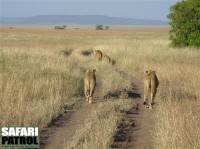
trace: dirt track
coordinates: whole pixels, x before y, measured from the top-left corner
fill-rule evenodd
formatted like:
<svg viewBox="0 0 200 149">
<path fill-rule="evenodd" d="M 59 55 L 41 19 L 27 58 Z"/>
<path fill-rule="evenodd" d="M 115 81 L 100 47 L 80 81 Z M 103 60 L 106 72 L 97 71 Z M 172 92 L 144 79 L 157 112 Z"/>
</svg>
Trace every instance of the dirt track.
<svg viewBox="0 0 200 149">
<path fill-rule="evenodd" d="M 140 95 L 140 97 L 135 99 L 137 103 L 137 107 L 133 109 L 130 110 L 125 116 L 127 120 L 128 122 L 129 120 L 129 125 L 123 126 L 119 126 L 119 130 L 115 137 L 115 141 L 113 145 L 113 148 L 127 149 L 152 149 L 152 142 L 151 131 L 155 121 L 154 116 L 154 110 L 151 110 L 147 108 L 143 105 L 143 82 L 136 79 L 135 77 L 128 75 L 124 72 L 117 70 L 120 73 L 124 76 L 124 78 L 128 79 L 132 82 L 133 86 L 134 93 Z"/>
<path fill-rule="evenodd" d="M 142 82 L 137 80 L 136 78 L 116 69 L 116 71 L 120 73 L 126 79 L 130 80 L 132 83 L 134 94 L 132 95 L 134 100 L 138 103 L 136 108 L 132 109 L 125 115 L 126 119 L 130 122 L 129 125 L 123 126 L 119 126 L 119 130 L 114 138 L 115 140 L 114 145 L 113 143 L 112 148 L 127 149 L 152 149 L 152 143 L 151 136 L 150 132 L 154 123 L 154 110 L 150 110 L 143 106 L 143 86 Z M 52 123 L 51 126 L 42 132 L 43 136 L 42 137 L 44 141 L 42 148 L 49 149 L 60 149 L 64 148 L 64 144 L 71 140 L 75 132 L 78 125 L 84 122 L 84 121 L 88 116 L 91 111 L 98 105 L 97 99 L 102 96 L 101 91 L 101 83 L 97 81 L 97 87 L 95 91 L 94 96 L 95 101 L 94 104 L 89 104 L 85 102 L 84 96 L 77 105 L 73 107 L 73 110 L 64 114 Z M 97 78 L 98 81 L 98 75 Z"/>
<path fill-rule="evenodd" d="M 42 138 L 44 141 L 42 147 L 42 148 L 47 149 L 63 149 L 65 144 L 69 141 L 71 141 L 72 138 L 75 133 L 78 126 L 80 124 L 84 123 L 84 120 L 88 117 L 90 113 L 97 105 L 100 100 L 97 99 L 101 98 L 101 83 L 99 78 L 97 74 L 96 79 L 97 77 L 97 83 L 96 88 L 94 94 L 94 100 L 93 104 L 89 104 L 89 103 L 85 101 L 85 97 L 82 97 L 78 103 L 78 104 L 73 107 L 72 110 L 65 113 L 54 121 L 51 125 L 42 132 Z"/>
</svg>

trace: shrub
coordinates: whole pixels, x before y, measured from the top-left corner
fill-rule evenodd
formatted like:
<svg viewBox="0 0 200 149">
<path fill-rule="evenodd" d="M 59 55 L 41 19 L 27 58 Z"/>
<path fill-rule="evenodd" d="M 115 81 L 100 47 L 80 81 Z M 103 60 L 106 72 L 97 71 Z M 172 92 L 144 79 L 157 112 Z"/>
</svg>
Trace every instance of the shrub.
<svg viewBox="0 0 200 149">
<path fill-rule="evenodd" d="M 170 39 L 172 41 L 172 46 L 183 47 L 189 46 L 196 47 L 200 47 L 200 5 L 199 0 L 183 0 L 170 7 L 170 13 L 168 16 L 168 17 L 170 20 L 171 29 L 170 34 L 171 32 Z"/>
</svg>

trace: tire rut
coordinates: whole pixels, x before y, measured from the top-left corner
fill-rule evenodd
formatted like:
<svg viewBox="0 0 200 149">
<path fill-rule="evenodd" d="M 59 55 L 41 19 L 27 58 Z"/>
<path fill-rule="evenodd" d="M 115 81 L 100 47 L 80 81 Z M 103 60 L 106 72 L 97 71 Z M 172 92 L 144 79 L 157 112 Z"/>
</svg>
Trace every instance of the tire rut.
<svg viewBox="0 0 200 149">
<path fill-rule="evenodd" d="M 84 123 L 84 121 L 90 114 L 93 109 L 97 106 L 100 101 L 102 93 L 101 95 L 101 93 L 102 91 L 100 79 L 98 75 L 96 75 L 97 81 L 96 90 L 95 88 L 94 97 L 94 102 L 93 104 L 89 104 L 89 103 L 85 101 L 85 97 L 81 97 L 74 107 L 71 107 L 71 110 L 68 111 L 61 115 L 49 125 L 50 126 L 46 128 L 41 132 L 42 136 L 41 137 L 43 141 L 42 142 L 42 149 L 61 149 L 65 148 L 65 144 L 67 144 L 67 142 L 72 141 L 72 139 L 75 133 L 77 128 L 80 124 Z"/>
<path fill-rule="evenodd" d="M 153 149 L 151 133 L 153 127 L 155 122 L 154 111 L 154 110 L 147 109 L 143 104 L 143 83 L 134 77 L 129 75 L 126 73 L 117 69 L 114 69 L 118 72 L 125 78 L 129 80 L 130 80 L 131 83 L 134 91 L 134 93 L 141 95 L 141 96 L 133 100 L 136 100 L 136 105 L 138 105 L 125 114 L 125 119 L 128 123 L 129 124 L 121 125 L 118 127 L 118 131 L 115 136 L 114 139 L 114 143 L 111 148 L 130 149 L 134 149 L 132 148 L 139 149 Z"/>
</svg>

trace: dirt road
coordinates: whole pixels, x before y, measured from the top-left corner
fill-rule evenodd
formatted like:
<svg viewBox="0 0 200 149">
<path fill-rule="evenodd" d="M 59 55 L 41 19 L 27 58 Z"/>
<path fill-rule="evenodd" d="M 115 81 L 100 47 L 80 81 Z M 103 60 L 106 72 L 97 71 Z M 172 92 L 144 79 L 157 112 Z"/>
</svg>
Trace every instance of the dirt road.
<svg viewBox="0 0 200 149">
<path fill-rule="evenodd" d="M 126 119 L 129 123 L 128 125 L 124 126 L 119 126 L 119 130 L 115 137 L 115 141 L 113 145 L 113 148 L 127 149 L 153 149 L 152 142 L 151 131 L 153 127 L 155 122 L 154 111 L 147 108 L 143 105 L 143 82 L 139 80 L 132 75 L 129 75 L 122 71 L 120 71 L 116 69 L 123 77 L 131 81 L 132 82 L 133 92 L 138 95 L 140 95 L 139 98 L 134 99 L 137 103 L 137 107 L 133 109 L 132 109 L 125 115 Z"/>
<path fill-rule="evenodd" d="M 134 92 L 134 99 L 137 103 L 137 108 L 132 109 L 128 112 L 127 112 L 125 116 L 127 121 L 129 121 L 129 124 L 125 126 L 119 126 L 119 130 L 114 138 L 115 140 L 111 148 L 128 149 L 152 149 L 152 143 L 151 130 L 154 123 L 154 110 L 147 109 L 143 104 L 143 86 L 142 81 L 137 80 L 136 78 L 116 69 L 116 71 L 120 73 L 126 79 L 131 81 Z M 102 96 L 101 91 L 101 83 L 97 81 L 97 87 L 94 95 L 95 103 L 93 104 L 89 104 L 85 102 L 85 98 L 81 99 L 76 106 L 74 106 L 72 110 L 64 114 L 52 123 L 52 125 L 43 132 L 43 138 L 44 142 L 42 148 L 49 149 L 64 149 L 64 144 L 71 140 L 75 132 L 78 125 L 84 122 L 84 121 L 88 116 L 91 111 L 98 105 L 97 99 Z M 98 81 L 98 76 L 97 79 Z"/>
<path fill-rule="evenodd" d="M 93 104 L 89 104 L 89 103 L 85 101 L 85 97 L 82 97 L 78 103 L 72 109 L 72 110 L 65 113 L 54 121 L 47 129 L 42 132 L 42 141 L 43 139 L 42 148 L 45 149 L 65 149 L 64 144 L 66 144 L 69 140 L 70 142 L 72 138 L 75 133 L 78 126 L 80 124 L 84 123 L 84 120 L 87 119 L 87 118 L 92 110 L 97 106 L 99 101 L 101 101 L 97 99 L 101 98 L 102 93 L 101 89 L 101 84 L 100 79 L 97 74 L 96 79 L 97 77 L 97 83 L 96 88 L 94 94 L 94 100 Z"/>
</svg>

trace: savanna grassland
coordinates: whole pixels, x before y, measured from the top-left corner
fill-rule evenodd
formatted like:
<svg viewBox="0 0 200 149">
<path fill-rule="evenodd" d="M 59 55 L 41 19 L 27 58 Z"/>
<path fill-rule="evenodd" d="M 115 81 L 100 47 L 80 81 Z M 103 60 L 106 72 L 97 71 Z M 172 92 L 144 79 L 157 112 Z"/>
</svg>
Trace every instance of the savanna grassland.
<svg viewBox="0 0 200 149">
<path fill-rule="evenodd" d="M 155 102 L 156 122 L 152 136 L 154 140 L 154 148 L 159 149 L 185 149 L 192 148 L 197 149 L 200 145 L 200 119 L 199 115 L 200 107 L 200 53 L 199 49 L 189 48 L 173 48 L 169 46 L 170 42 L 168 39 L 169 35 L 169 30 L 165 28 L 114 29 L 101 31 L 90 29 L 83 29 L 77 30 L 71 29 L 61 30 L 34 28 L 1 28 L 0 33 L 0 116 L 0 126 L 38 126 L 42 128 L 48 124 L 69 107 L 77 103 L 81 96 L 83 98 L 83 86 L 84 70 L 90 68 L 96 69 L 96 74 L 100 76 L 103 88 L 102 91 L 102 97 L 109 92 L 114 92 L 118 90 L 122 90 L 130 87 L 130 81 L 114 70 L 116 68 L 128 74 L 136 77 L 142 81 L 145 71 L 149 69 L 156 70 L 160 84 Z M 88 134 L 88 136 L 96 136 L 93 142 L 86 141 L 82 146 L 93 148 L 95 144 L 99 147 L 109 148 L 112 143 L 112 138 L 116 130 L 117 126 L 123 115 L 120 111 L 127 111 L 135 104 L 132 100 L 120 98 L 114 101 L 108 100 L 99 104 L 97 109 L 92 114 L 86 126 L 76 130 L 82 134 Z M 84 51 L 89 52 L 94 48 L 99 49 L 111 57 L 116 62 L 114 66 L 110 65 L 103 61 L 96 61 L 93 54 L 84 57 Z M 74 141 L 71 146 L 76 144 L 81 145 L 77 141 L 83 136 L 74 136 Z M 91 130 L 89 127 L 93 125 L 97 126 Z M 103 138 L 99 140 L 97 134 Z M 97 130 L 110 130 L 100 132 Z M 110 113 L 106 117 L 103 115 Z"/>
</svg>

